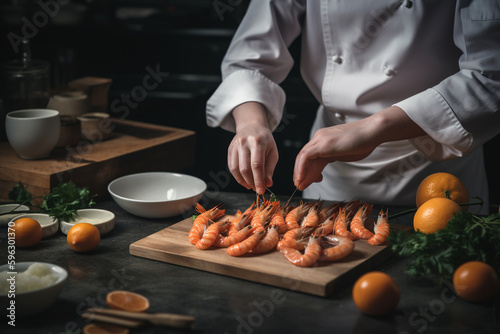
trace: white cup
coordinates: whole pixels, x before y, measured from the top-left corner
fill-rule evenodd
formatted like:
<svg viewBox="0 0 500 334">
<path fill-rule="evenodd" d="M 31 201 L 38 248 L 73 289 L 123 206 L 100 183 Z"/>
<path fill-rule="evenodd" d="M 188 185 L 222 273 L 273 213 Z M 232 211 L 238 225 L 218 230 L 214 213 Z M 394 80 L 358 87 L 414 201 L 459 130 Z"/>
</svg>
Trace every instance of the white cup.
<svg viewBox="0 0 500 334">
<path fill-rule="evenodd" d="M 56 145 L 59 139 L 60 129 L 60 120 L 58 111 L 49 109 L 25 109 L 10 112 L 6 116 L 6 132 L 9 143 L 19 156 L 24 159 L 40 159 L 48 157 Z"/>
</svg>

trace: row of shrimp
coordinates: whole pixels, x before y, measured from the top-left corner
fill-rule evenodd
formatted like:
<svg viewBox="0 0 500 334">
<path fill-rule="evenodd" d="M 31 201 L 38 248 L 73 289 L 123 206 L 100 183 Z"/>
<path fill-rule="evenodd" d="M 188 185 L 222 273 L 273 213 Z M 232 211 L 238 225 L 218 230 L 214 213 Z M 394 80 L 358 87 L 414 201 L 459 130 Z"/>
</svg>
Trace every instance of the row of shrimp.
<svg viewBox="0 0 500 334">
<path fill-rule="evenodd" d="M 243 212 L 239 210 L 232 218 L 226 219 L 225 210 L 218 205 L 209 210 L 205 210 L 199 203 L 195 206 L 199 214 L 195 219 L 189 234 L 189 241 L 199 249 L 207 249 L 211 247 L 223 247 L 230 256 L 241 256 L 248 253 L 253 254 L 262 254 L 278 249 L 292 264 L 303 267 L 309 267 L 318 261 L 323 262 L 337 261 L 351 254 L 354 249 L 356 239 L 366 239 L 370 245 L 381 245 L 387 240 L 390 230 L 387 211 L 380 211 L 372 232 L 364 226 L 374 206 L 367 203 L 362 204 L 359 200 L 342 203 L 333 203 L 323 208 L 323 202 L 307 203 L 302 202 L 296 207 L 287 205 L 281 206 L 279 201 L 271 202 L 265 199 L 259 207 L 259 198 Z"/>
</svg>

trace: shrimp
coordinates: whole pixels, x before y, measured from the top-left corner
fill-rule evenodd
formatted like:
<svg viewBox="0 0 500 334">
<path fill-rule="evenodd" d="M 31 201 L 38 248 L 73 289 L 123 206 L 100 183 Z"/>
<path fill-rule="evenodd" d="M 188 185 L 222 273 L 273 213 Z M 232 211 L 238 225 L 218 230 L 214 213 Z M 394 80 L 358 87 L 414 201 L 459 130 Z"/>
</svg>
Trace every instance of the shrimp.
<svg viewBox="0 0 500 334">
<path fill-rule="evenodd" d="M 334 234 L 340 236 L 347 237 L 353 241 L 359 239 L 359 237 L 354 234 L 347 229 L 348 224 L 347 219 L 347 214 L 345 210 L 340 209 L 336 220 L 334 226 Z"/>
<path fill-rule="evenodd" d="M 249 206 L 243 213 L 243 215 L 247 214 L 247 215 L 255 211 L 255 207 L 256 203 L 254 202 L 255 203 L 251 203 L 253 204 Z"/>
<path fill-rule="evenodd" d="M 280 250 L 285 247 L 288 248 L 293 248 L 299 250 L 304 250 L 307 244 L 305 241 L 306 238 L 309 237 L 314 230 L 313 228 L 302 228 L 298 227 L 300 228 L 293 229 L 286 232 L 283 236 L 282 240 L 278 242 L 277 249 Z"/>
<path fill-rule="evenodd" d="M 303 217 L 307 214 L 310 207 L 310 203 L 301 203 L 300 205 L 290 211 L 285 217 L 285 221 L 287 225 L 289 230 L 295 229 L 300 227 L 299 223 Z"/>
<path fill-rule="evenodd" d="M 207 226 L 208 226 L 209 222 L 209 220 L 215 221 L 217 220 L 225 214 L 225 210 L 219 207 L 223 204 L 218 204 L 218 205 L 209 210 L 205 210 L 198 202 L 196 205 L 196 210 L 200 213 L 195 219 L 193 223 L 193 225 L 198 224 L 203 224 Z"/>
<path fill-rule="evenodd" d="M 338 211 L 341 206 L 342 206 L 343 202 L 339 202 L 341 203 L 333 203 L 328 206 L 321 209 L 318 216 L 319 216 L 319 221 L 325 222 L 324 221 L 326 220 Z"/>
<path fill-rule="evenodd" d="M 251 226 L 254 227 L 260 226 L 263 227 L 269 222 L 274 214 L 279 208 L 279 201 L 276 201 L 271 203 L 269 202 L 264 203 L 261 208 L 262 210 L 260 211 L 255 213 L 251 221 Z"/>
<path fill-rule="evenodd" d="M 388 222 L 388 208 L 385 213 L 384 213 L 382 209 L 381 208 L 377 221 L 374 226 L 374 230 L 375 234 L 367 241 L 371 245 L 380 245 L 384 243 L 387 239 L 390 233 L 390 226 Z"/>
<path fill-rule="evenodd" d="M 351 221 L 350 226 L 352 233 L 362 239 L 370 239 L 374 234 L 364 227 L 364 222 L 371 212 L 373 205 L 369 205 L 367 202 L 360 207 L 355 215 Z"/>
<path fill-rule="evenodd" d="M 215 241 L 219 235 L 220 231 L 225 229 L 229 226 L 230 222 L 229 220 L 225 221 L 220 221 L 212 223 L 211 225 L 206 228 L 204 232 L 202 237 L 196 242 L 195 247 L 202 250 L 207 249 L 212 246 L 212 245 Z"/>
<path fill-rule="evenodd" d="M 350 238 L 338 235 L 330 235 L 322 237 L 320 243 L 322 247 L 321 253 L 317 261 L 335 261 L 343 258 L 349 255 L 353 251 L 355 247 L 355 243 Z"/>
<path fill-rule="evenodd" d="M 274 249 L 279 241 L 279 236 L 278 225 L 273 225 L 268 228 L 266 235 L 251 251 L 253 253 L 259 254 L 266 253 Z"/>
<path fill-rule="evenodd" d="M 236 233 L 251 222 L 252 219 L 255 211 L 254 207 L 255 203 L 253 203 L 247 210 L 235 218 L 232 222 L 230 228 L 229 226 L 228 234 L 231 235 Z"/>
<path fill-rule="evenodd" d="M 361 201 L 359 200 L 355 200 L 348 202 L 342 207 L 345 212 L 346 212 L 347 216 L 347 218 L 349 218 L 352 212 L 356 211 L 360 208 L 361 204 Z"/>
<path fill-rule="evenodd" d="M 321 253 L 322 249 L 318 240 L 318 237 L 311 237 L 308 242 L 303 254 L 298 250 L 293 248 L 285 247 L 281 249 L 281 251 L 289 261 L 293 264 L 297 266 L 304 267 L 309 267 L 313 265 L 318 259 Z"/>
<path fill-rule="evenodd" d="M 227 254 L 231 256 L 240 256 L 250 252 L 265 235 L 265 229 L 258 227 L 259 232 L 252 234 L 248 237 L 242 241 L 231 246 L 226 249 Z"/>
<path fill-rule="evenodd" d="M 188 235 L 189 242 L 194 245 L 201 239 L 205 230 L 208 226 L 208 219 L 206 225 L 204 221 L 193 225 Z"/>
<path fill-rule="evenodd" d="M 278 231 L 281 235 L 288 231 L 288 227 L 285 221 L 285 218 L 286 214 L 293 208 L 290 206 L 286 207 L 280 207 L 280 209 L 275 213 L 271 219 L 270 224 L 272 226 L 278 226 Z"/>
<path fill-rule="evenodd" d="M 319 236 L 321 235 L 325 235 L 332 234 L 334 231 L 334 226 L 338 215 L 338 211 L 337 211 L 325 219 L 322 223 L 318 225 L 314 233 L 314 234 Z"/>
<path fill-rule="evenodd" d="M 247 225 L 240 230 L 235 233 L 224 236 L 220 234 L 218 236 L 214 242 L 212 246 L 217 247 L 221 247 L 225 248 L 233 245 L 242 241 L 249 236 L 249 235 L 253 230 L 253 228 L 249 225 Z"/>
<path fill-rule="evenodd" d="M 188 238 L 191 244 L 195 245 L 202 237 L 205 230 L 210 224 L 211 221 L 215 221 L 221 217 L 225 214 L 225 210 L 220 208 L 221 204 L 219 204 L 213 208 L 209 210 L 205 210 L 198 202 L 196 205 L 196 210 L 200 213 L 193 222 L 193 225 L 188 235 Z"/>
<path fill-rule="evenodd" d="M 304 218 L 301 224 L 301 227 L 309 227 L 316 228 L 319 222 L 319 219 L 318 212 L 320 209 L 321 204 L 317 203 L 313 205 L 312 204 L 307 214 Z"/>
</svg>

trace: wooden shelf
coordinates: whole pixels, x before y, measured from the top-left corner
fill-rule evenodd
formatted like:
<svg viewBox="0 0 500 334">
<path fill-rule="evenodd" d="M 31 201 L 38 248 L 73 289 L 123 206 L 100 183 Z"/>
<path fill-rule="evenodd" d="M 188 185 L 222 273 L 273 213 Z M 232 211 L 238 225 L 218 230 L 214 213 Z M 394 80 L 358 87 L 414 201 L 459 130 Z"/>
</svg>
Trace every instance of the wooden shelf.
<svg viewBox="0 0 500 334">
<path fill-rule="evenodd" d="M 48 159 L 36 160 L 26 160 L 19 158 L 7 142 L 0 142 L 0 201 L 8 200 L 8 192 L 14 187 L 17 182 L 22 182 L 33 195 L 37 196 L 49 193 L 52 188 L 61 182 L 66 182 L 71 180 L 81 187 L 88 187 L 93 194 L 103 197 L 108 196 L 107 187 L 110 182 L 120 176 L 135 173 L 153 171 L 165 171 L 178 172 L 193 166 L 195 159 L 195 135 L 193 131 L 126 120 L 113 119 L 114 131 L 108 139 L 94 142 L 82 139 L 76 146 L 56 148 Z"/>
</svg>

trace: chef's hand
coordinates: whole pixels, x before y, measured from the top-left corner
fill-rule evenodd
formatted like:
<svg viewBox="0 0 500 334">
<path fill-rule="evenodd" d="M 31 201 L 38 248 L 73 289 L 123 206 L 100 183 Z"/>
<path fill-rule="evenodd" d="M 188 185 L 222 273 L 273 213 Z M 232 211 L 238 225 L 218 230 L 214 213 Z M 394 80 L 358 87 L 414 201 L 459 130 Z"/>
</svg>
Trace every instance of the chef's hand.
<svg viewBox="0 0 500 334">
<path fill-rule="evenodd" d="M 253 189 L 259 194 L 263 194 L 267 187 L 272 186 L 272 176 L 278 160 L 278 154 L 277 147 L 268 124 L 264 108 L 261 104 L 254 102 L 248 102 L 236 107 L 233 111 L 233 115 L 236 125 L 236 133 L 228 149 L 228 165 L 230 171 L 237 181 L 239 183 L 248 189 Z"/>
<path fill-rule="evenodd" d="M 320 182 L 322 179 L 322 172 L 326 165 L 335 161 L 355 161 L 363 159 L 371 153 L 377 146 L 363 124 L 364 120 L 338 125 L 320 129 L 315 133 L 313 137 L 302 149 L 297 156 L 294 169 L 294 184 L 300 190 L 304 189 L 314 182 Z"/>
<path fill-rule="evenodd" d="M 326 165 L 335 161 L 358 161 L 370 155 L 377 146 L 384 142 L 413 138 L 426 134 L 423 130 L 409 118 L 407 114 L 400 107 L 392 106 L 364 119 L 348 123 L 320 129 L 315 134 L 311 140 L 304 146 L 297 156 L 294 169 L 294 184 L 301 191 L 314 182 L 319 182 L 323 179 L 321 174 Z"/>
</svg>

